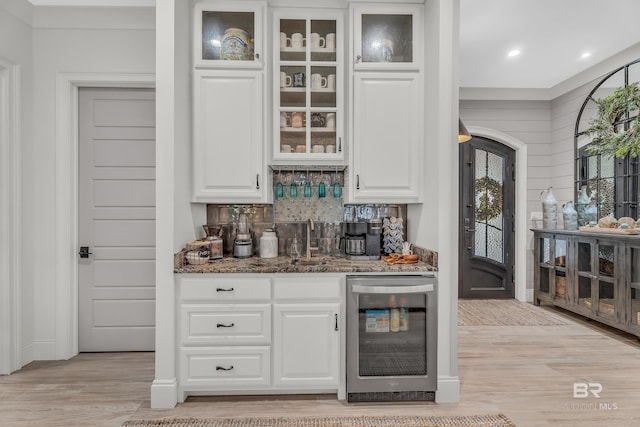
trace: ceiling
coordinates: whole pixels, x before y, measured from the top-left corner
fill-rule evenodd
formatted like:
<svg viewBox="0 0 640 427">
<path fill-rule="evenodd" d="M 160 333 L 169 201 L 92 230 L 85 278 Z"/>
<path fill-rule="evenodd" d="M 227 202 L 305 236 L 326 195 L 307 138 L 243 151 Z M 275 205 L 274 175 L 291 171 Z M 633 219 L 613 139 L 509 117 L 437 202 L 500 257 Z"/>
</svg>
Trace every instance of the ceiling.
<svg viewBox="0 0 640 427">
<path fill-rule="evenodd" d="M 460 66 L 459 81 L 462 88 L 504 88 L 549 89 L 584 70 L 640 42 L 638 19 L 640 15 L 640 0 L 460 0 Z M 110 6 L 155 6 L 155 0 L 29 0 L 35 5 L 65 5 L 76 6 L 87 5 Z M 507 57 L 508 52 L 516 49 L 520 51 L 520 56 Z M 591 53 L 584 59 L 582 53 Z"/>
</svg>

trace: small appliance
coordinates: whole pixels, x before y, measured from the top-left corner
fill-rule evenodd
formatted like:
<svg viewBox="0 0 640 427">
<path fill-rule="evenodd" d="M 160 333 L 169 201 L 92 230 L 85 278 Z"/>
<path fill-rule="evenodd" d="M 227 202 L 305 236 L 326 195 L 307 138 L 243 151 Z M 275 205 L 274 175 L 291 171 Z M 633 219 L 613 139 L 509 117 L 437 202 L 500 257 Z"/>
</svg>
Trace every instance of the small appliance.
<svg viewBox="0 0 640 427">
<path fill-rule="evenodd" d="M 234 242 L 234 246 L 233 253 L 234 257 L 239 258 L 247 258 L 253 256 L 253 244 L 252 235 L 248 228 L 248 223 L 246 214 L 241 214 L 239 219 L 236 236 Z"/>
<path fill-rule="evenodd" d="M 347 258 L 353 260 L 373 260 L 380 259 L 381 253 L 381 242 L 382 224 L 380 219 L 372 219 L 367 221 L 353 222 L 343 222 L 343 229 L 344 251 Z"/>
</svg>

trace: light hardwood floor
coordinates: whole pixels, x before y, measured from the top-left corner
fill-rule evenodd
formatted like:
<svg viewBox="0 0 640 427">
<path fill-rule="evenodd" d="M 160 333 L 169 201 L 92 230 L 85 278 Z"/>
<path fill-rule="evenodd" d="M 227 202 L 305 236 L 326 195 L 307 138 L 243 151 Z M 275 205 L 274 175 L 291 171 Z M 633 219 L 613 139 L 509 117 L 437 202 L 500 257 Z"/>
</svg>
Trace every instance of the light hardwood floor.
<svg viewBox="0 0 640 427">
<path fill-rule="evenodd" d="M 461 382 L 461 401 L 455 404 L 412 403 L 376 404 L 345 404 L 328 395 L 314 396 L 193 398 L 171 410 L 154 410 L 149 408 L 149 390 L 154 374 L 152 353 L 122 353 L 82 354 L 68 361 L 34 362 L 12 375 L 0 377 L 0 426 L 93 426 L 116 427 L 128 419 L 195 416 L 218 417 L 235 416 L 332 415 L 369 414 L 374 415 L 412 414 L 419 415 L 466 415 L 484 413 L 504 413 L 520 427 L 533 426 L 613 426 L 627 427 L 640 425 L 640 344 L 636 338 L 551 307 L 544 307 L 570 320 L 566 326 L 468 326 L 459 328 L 459 375 Z M 573 399 L 574 382 L 599 383 L 604 387 L 599 398 Z"/>
</svg>

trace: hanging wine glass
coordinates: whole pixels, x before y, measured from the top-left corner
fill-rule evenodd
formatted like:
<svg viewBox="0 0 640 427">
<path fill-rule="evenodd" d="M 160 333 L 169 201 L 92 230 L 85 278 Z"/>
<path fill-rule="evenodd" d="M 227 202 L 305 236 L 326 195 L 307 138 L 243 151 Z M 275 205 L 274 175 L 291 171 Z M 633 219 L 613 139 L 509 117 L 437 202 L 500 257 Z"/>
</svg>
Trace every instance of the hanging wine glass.
<svg viewBox="0 0 640 427">
<path fill-rule="evenodd" d="M 291 179 L 291 182 L 289 190 L 289 194 L 291 198 L 297 198 L 297 184 L 295 180 L 294 179 L 293 173 L 289 174 L 289 175 Z"/>
<path fill-rule="evenodd" d="M 333 197 L 336 198 L 340 198 L 342 194 L 342 189 L 340 185 L 339 178 L 336 170 L 334 174 L 333 193 Z"/>
<path fill-rule="evenodd" d="M 325 198 L 326 196 L 326 187 L 324 182 L 324 178 L 325 178 L 321 170 L 319 177 L 318 192 L 318 197 L 321 198 Z"/>
<path fill-rule="evenodd" d="M 306 181 L 304 187 L 304 191 L 303 193 L 305 198 L 308 198 L 312 196 L 311 177 L 308 172 L 308 170 L 307 169 L 306 177 Z"/>
<path fill-rule="evenodd" d="M 278 170 L 276 176 L 277 181 L 276 185 L 275 194 L 276 198 L 283 198 L 284 196 L 284 187 L 282 181 L 282 176 L 280 170 Z"/>
</svg>

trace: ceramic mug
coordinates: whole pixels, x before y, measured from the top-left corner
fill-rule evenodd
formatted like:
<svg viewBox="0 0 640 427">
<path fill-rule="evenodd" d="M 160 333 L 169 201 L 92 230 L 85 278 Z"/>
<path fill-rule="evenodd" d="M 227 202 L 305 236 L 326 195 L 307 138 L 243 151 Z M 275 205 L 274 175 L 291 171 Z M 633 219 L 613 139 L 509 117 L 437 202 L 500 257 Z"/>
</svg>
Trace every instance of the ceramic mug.
<svg viewBox="0 0 640 427">
<path fill-rule="evenodd" d="M 335 129 L 336 125 L 336 114 L 334 113 L 327 113 L 326 118 L 326 127 L 329 129 Z"/>
<path fill-rule="evenodd" d="M 304 43 L 306 39 L 305 39 L 301 33 L 293 33 L 291 36 L 291 43 L 290 43 L 292 48 L 300 48 L 304 47 Z"/>
<path fill-rule="evenodd" d="M 281 50 L 283 48 L 290 47 L 291 45 L 291 39 L 287 37 L 287 34 L 283 32 L 281 32 L 280 35 L 280 46 Z"/>
<path fill-rule="evenodd" d="M 328 33 L 325 38 L 325 47 L 328 49 L 335 49 L 336 47 L 336 37 L 335 33 Z"/>
<path fill-rule="evenodd" d="M 312 49 L 316 49 L 325 48 L 326 42 L 324 37 L 321 37 L 319 33 L 311 33 L 311 47 Z"/>
<path fill-rule="evenodd" d="M 336 90 L 336 75 L 334 74 L 329 74 L 327 77 L 327 83 L 326 87 L 331 90 Z"/>
<path fill-rule="evenodd" d="M 281 112 L 280 115 L 280 127 L 282 128 L 291 126 L 291 120 L 289 116 L 286 112 Z"/>
<path fill-rule="evenodd" d="M 312 153 L 324 153 L 325 150 L 323 145 L 322 145 L 317 144 L 312 146 Z"/>
<path fill-rule="evenodd" d="M 335 153 L 335 145 L 331 144 L 326 146 L 326 153 Z"/>
<path fill-rule="evenodd" d="M 327 86 L 327 78 L 322 76 L 321 74 L 316 73 L 311 75 L 311 85 L 312 89 L 317 89 L 326 88 Z"/>
<path fill-rule="evenodd" d="M 297 73 L 293 73 L 293 79 L 292 86 L 295 87 L 306 87 L 305 74 L 304 72 L 295 72 Z"/>
<path fill-rule="evenodd" d="M 283 153 L 290 153 L 293 151 L 291 146 L 286 144 L 280 146 L 280 152 Z"/>
<path fill-rule="evenodd" d="M 291 122 L 291 126 L 295 128 L 300 128 L 304 127 L 304 113 L 302 112 L 294 112 L 293 114 L 292 112 Z"/>
<path fill-rule="evenodd" d="M 292 85 L 292 77 L 288 75 L 283 71 L 281 72 L 280 73 L 280 87 L 284 88 L 285 87 L 291 87 Z"/>
</svg>

